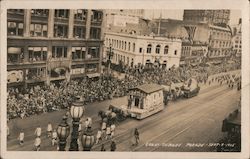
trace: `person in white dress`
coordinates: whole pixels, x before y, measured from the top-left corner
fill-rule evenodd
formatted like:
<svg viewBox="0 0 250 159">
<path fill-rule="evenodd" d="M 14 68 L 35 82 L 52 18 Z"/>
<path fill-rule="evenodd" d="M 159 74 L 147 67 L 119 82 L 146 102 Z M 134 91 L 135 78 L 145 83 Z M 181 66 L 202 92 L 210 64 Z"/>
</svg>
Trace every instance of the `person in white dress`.
<svg viewBox="0 0 250 159">
<path fill-rule="evenodd" d="M 115 137 L 114 136 L 115 130 L 116 127 L 115 124 L 112 124 L 111 127 L 111 138 Z"/>
<path fill-rule="evenodd" d="M 85 129 L 86 131 L 89 126 L 90 124 L 89 118 L 87 118 L 85 122 Z"/>
<path fill-rule="evenodd" d="M 47 128 L 47 137 L 51 137 L 52 132 L 53 128 L 52 130 L 52 125 L 49 121 Z"/>
<path fill-rule="evenodd" d="M 54 129 L 52 133 L 52 146 L 55 146 L 53 145 L 57 144 L 57 138 L 58 138 L 56 130 Z"/>
<path fill-rule="evenodd" d="M 109 125 L 106 130 L 106 140 L 109 139 L 111 139 L 111 129 Z"/>
<path fill-rule="evenodd" d="M 41 141 L 40 137 L 36 137 L 34 145 L 35 146 L 35 150 L 38 151 L 40 150 Z"/>
<path fill-rule="evenodd" d="M 102 137 L 102 132 L 100 128 L 97 132 L 96 140 L 96 144 L 98 144 Z"/>
<path fill-rule="evenodd" d="M 35 131 L 35 135 L 38 137 L 40 137 L 42 132 L 42 130 L 40 126 L 38 126 Z"/>
<path fill-rule="evenodd" d="M 102 136 L 104 136 L 106 131 L 107 126 L 106 122 L 102 122 L 101 131 L 102 129 Z"/>
<path fill-rule="evenodd" d="M 19 140 L 19 144 L 22 146 L 24 143 L 24 133 L 22 129 L 21 132 L 20 131 L 18 138 Z"/>
</svg>

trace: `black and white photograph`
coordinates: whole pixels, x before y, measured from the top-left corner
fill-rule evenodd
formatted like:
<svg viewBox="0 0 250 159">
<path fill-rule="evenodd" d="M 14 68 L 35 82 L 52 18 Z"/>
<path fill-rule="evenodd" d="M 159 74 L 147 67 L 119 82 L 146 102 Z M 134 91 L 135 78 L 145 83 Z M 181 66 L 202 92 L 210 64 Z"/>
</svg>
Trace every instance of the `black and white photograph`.
<svg viewBox="0 0 250 159">
<path fill-rule="evenodd" d="M 5 140 L 6 152 L 17 152 L 48 153 L 64 151 L 69 153 L 73 151 L 86 151 L 103 153 L 108 152 L 139 152 L 143 153 L 174 152 L 186 153 L 193 152 L 222 154 L 226 153 L 239 154 L 243 153 L 242 142 L 242 115 L 243 111 L 242 90 L 246 87 L 242 84 L 244 68 L 242 64 L 245 56 L 243 34 L 244 17 L 241 9 L 233 9 L 229 7 L 196 9 L 185 8 L 175 9 L 147 8 L 143 7 L 135 8 L 120 7 L 114 8 L 85 7 L 71 8 L 67 7 L 57 8 L 55 4 L 55 8 L 9 7 L 5 9 L 5 28 L 1 27 L 1 31 L 5 30 L 6 46 L 0 46 L 6 48 L 5 63 L 0 65 L 5 65 L 5 89 L 0 91 L 6 93 L 4 98 L 6 105 L 2 105 L 1 118 L 5 117 L 5 129 L 2 129 L 1 140 Z"/>
</svg>

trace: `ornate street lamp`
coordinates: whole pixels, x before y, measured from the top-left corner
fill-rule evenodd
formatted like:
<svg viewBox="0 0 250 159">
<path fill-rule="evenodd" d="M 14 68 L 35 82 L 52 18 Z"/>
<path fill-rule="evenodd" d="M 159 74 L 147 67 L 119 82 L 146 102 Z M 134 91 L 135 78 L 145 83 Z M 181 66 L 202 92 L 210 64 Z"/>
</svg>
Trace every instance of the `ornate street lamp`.
<svg viewBox="0 0 250 159">
<path fill-rule="evenodd" d="M 73 126 L 73 130 L 71 134 L 71 140 L 70 147 L 69 151 L 78 151 L 79 149 L 77 141 L 79 133 L 78 131 L 79 127 L 79 123 L 80 119 L 83 115 L 85 110 L 84 107 L 83 103 L 83 99 L 79 97 L 77 97 L 78 99 L 77 101 L 73 103 L 70 110 L 70 114 L 73 120 L 72 122 Z"/>
<path fill-rule="evenodd" d="M 112 44 L 110 44 L 109 49 L 108 51 L 107 49 L 108 61 L 108 74 L 110 74 L 110 70 L 111 60 L 114 54 L 112 46 Z"/>
<path fill-rule="evenodd" d="M 91 129 L 91 127 L 86 128 L 88 129 L 83 133 L 82 139 L 82 143 L 83 151 L 91 151 L 91 149 L 93 146 L 95 142 L 95 140 L 93 132 Z"/>
<path fill-rule="evenodd" d="M 59 138 L 59 151 L 65 151 L 66 141 L 70 133 L 70 128 L 68 124 L 67 123 L 67 118 L 64 116 L 62 121 L 59 125 L 57 129 L 57 133 Z"/>
</svg>

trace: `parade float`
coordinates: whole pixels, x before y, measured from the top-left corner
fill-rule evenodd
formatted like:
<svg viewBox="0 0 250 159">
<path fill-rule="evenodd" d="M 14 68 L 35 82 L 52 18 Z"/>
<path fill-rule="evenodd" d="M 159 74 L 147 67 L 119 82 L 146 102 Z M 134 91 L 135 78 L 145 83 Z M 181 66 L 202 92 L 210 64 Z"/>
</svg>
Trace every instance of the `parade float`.
<svg viewBox="0 0 250 159">
<path fill-rule="evenodd" d="M 199 93 L 200 89 L 200 88 L 196 79 L 192 78 L 191 78 L 185 82 L 184 83 L 183 87 L 182 88 L 183 96 L 187 98 L 189 98 L 195 96 Z"/>
<path fill-rule="evenodd" d="M 163 94 L 163 88 L 161 85 L 153 84 L 146 84 L 135 87 L 129 90 L 128 100 L 127 104 L 112 103 L 109 108 L 117 111 L 122 112 L 123 115 L 127 117 L 129 116 L 138 119 L 143 119 L 158 112 L 163 110 L 164 109 L 164 105 L 163 100 L 164 99 Z"/>
</svg>

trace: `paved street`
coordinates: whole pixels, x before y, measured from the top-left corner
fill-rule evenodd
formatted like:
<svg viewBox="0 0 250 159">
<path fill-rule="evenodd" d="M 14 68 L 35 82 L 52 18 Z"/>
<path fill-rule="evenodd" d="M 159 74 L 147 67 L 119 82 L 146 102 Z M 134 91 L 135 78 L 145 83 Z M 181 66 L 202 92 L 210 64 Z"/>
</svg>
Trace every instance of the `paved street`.
<svg viewBox="0 0 250 159">
<path fill-rule="evenodd" d="M 237 107 L 237 102 L 241 93 L 235 89 L 230 89 L 225 85 L 219 86 L 217 83 L 210 86 L 206 85 L 202 87 L 198 96 L 188 99 L 181 99 L 174 102 L 170 102 L 168 106 L 161 112 L 155 115 L 149 117 L 143 120 L 128 119 L 120 123 L 117 126 L 114 139 L 117 144 L 117 151 L 214 151 L 216 147 L 206 144 L 215 143 L 224 136 L 221 131 L 222 121 L 225 117 Z M 35 128 L 40 124 L 43 130 L 41 149 L 43 151 L 57 150 L 56 147 L 51 147 L 51 140 L 45 136 L 45 132 L 47 124 L 50 121 L 54 127 L 59 123 L 65 111 L 58 111 L 28 118 L 22 120 L 20 119 L 11 120 L 9 123 L 11 135 L 8 141 L 8 150 L 24 150 L 28 151 L 33 150 L 33 145 L 35 137 L 34 134 Z M 126 102 L 126 98 L 120 98 L 112 101 L 106 101 L 98 103 L 94 103 L 86 106 L 85 117 L 88 116 L 92 117 L 94 121 L 93 127 L 95 134 L 99 126 L 100 119 L 96 116 L 99 110 L 105 110 L 111 102 Z M 17 138 L 19 130 L 24 128 L 25 136 L 24 146 L 19 146 Z M 138 128 L 140 135 L 140 142 L 138 146 L 132 146 L 134 142 L 133 134 L 134 128 Z M 108 152 L 110 149 L 110 141 L 104 141 L 105 147 Z M 100 144 L 93 146 L 93 150 L 100 151 Z M 70 137 L 69 136 L 66 149 L 68 149 L 70 141 Z M 80 145 L 80 150 L 82 149 Z"/>
</svg>

